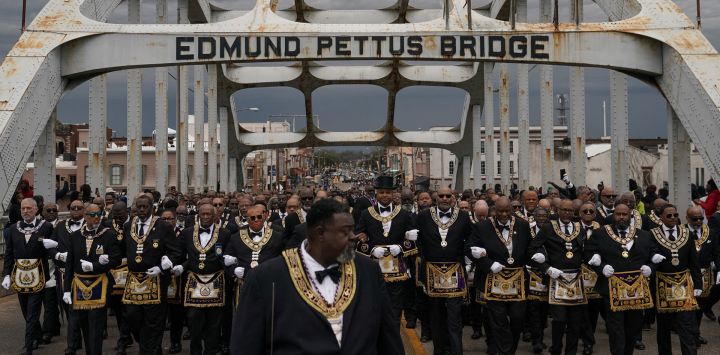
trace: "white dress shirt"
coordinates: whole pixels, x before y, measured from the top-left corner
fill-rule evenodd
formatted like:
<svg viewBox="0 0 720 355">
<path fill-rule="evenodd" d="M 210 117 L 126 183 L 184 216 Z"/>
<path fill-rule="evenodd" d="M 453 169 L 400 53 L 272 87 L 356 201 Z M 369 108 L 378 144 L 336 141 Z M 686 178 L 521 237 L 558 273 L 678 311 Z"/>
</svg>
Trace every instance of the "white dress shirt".
<svg viewBox="0 0 720 355">
<path fill-rule="evenodd" d="M 625 244 L 627 250 L 630 250 L 634 244 L 634 238 L 629 241 L 629 242 Z M 630 230 L 629 226 L 628 228 L 624 230 L 626 238 L 629 236 L 629 228 Z M 618 228 L 618 235 L 620 236 L 621 229 L 620 231 Z"/>
<path fill-rule="evenodd" d="M 212 224 L 209 228 L 209 233 L 207 232 L 203 232 L 199 233 L 199 237 L 200 241 L 202 247 L 205 247 L 210 240 L 213 232 L 214 230 L 214 224 Z"/>
<path fill-rule="evenodd" d="M 303 265 L 306 270 L 311 283 L 316 290 L 323 298 L 330 305 L 334 304 L 336 295 L 338 290 L 338 285 L 329 277 L 325 277 L 322 282 L 318 281 L 315 273 L 326 269 L 311 256 L 307 251 L 307 240 L 302 242 L 301 249 Z M 332 320 L 328 319 L 339 345 L 341 344 L 342 336 L 343 315 L 341 314 L 338 319 Z M 329 268 L 336 267 L 340 267 L 336 264 L 332 264 Z"/>
<path fill-rule="evenodd" d="M 670 231 L 672 231 L 674 240 L 675 239 L 676 241 L 678 237 L 678 232 L 677 227 L 671 228 L 666 227 L 668 226 L 663 225 L 663 229 L 665 234 L 666 239 L 670 240 Z"/>
<path fill-rule="evenodd" d="M 450 220 L 450 217 L 442 216 L 443 217 L 439 217 L 439 218 L 440 222 L 444 224 L 449 222 L 448 221 Z M 440 216 L 441 211 L 442 212 L 438 207 L 437 210 L 438 216 Z M 452 212 L 452 209 L 450 209 L 446 212 Z"/>
<path fill-rule="evenodd" d="M 262 227 L 260 231 L 255 231 L 250 228 L 249 227 L 249 231 L 252 235 L 252 233 L 261 233 L 259 234 L 261 235 L 252 237 L 253 242 L 257 243 L 258 242 L 261 240 L 265 232 L 264 229 L 266 228 Z"/>
<path fill-rule="evenodd" d="M 142 226 L 143 232 L 145 234 L 147 234 L 149 232 L 148 230 L 151 218 L 148 218 L 144 221 L 143 221 L 139 219 L 138 220 L 136 232 L 140 237 L 140 226 Z"/>
<path fill-rule="evenodd" d="M 79 230 L 84 223 L 84 218 L 79 219 L 81 220 L 76 221 L 77 223 L 78 221 L 81 223 L 74 225 L 70 224 L 70 229 L 73 233 L 74 232 L 78 230 Z M 66 222 L 69 224 L 71 221 Z"/>
<path fill-rule="evenodd" d="M 382 212 L 380 212 L 380 216 L 382 217 L 386 217 L 389 216 L 392 212 L 393 208 L 392 203 L 387 206 L 383 206 L 382 204 L 378 203 L 378 210 Z M 391 210 L 389 211 L 381 211 L 382 207 L 383 208 L 388 208 Z"/>
<path fill-rule="evenodd" d="M 572 222 L 565 224 L 561 221 L 559 222 L 562 233 L 563 232 L 564 234 L 566 230 L 566 225 L 567 227 L 568 233 L 571 234 L 574 232 L 574 227 Z"/>
</svg>

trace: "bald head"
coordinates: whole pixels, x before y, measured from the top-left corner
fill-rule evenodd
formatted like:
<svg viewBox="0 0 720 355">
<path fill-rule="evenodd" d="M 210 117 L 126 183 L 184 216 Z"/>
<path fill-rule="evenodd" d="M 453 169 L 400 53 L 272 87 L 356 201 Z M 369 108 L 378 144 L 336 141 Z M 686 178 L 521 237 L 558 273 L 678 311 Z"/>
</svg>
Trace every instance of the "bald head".
<svg viewBox="0 0 720 355">
<path fill-rule="evenodd" d="M 486 201 L 482 200 L 479 200 L 474 204 L 473 208 L 473 212 L 476 220 L 480 221 L 484 220 L 488 217 L 489 211 L 489 207 Z"/>
</svg>

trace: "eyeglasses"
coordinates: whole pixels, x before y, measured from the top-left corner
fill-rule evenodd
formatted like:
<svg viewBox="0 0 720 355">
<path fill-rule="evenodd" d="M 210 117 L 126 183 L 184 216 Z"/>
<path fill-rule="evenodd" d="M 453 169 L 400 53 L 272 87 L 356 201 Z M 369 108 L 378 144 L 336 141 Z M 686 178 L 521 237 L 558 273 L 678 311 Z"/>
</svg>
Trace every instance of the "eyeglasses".
<svg viewBox="0 0 720 355">
<path fill-rule="evenodd" d="M 450 198 L 453 196 L 450 194 L 438 194 L 438 196 L 437 194 L 438 198 Z"/>
<path fill-rule="evenodd" d="M 678 218 L 679 216 L 679 214 L 677 213 L 673 214 L 666 214 L 665 217 L 668 218 Z"/>
<path fill-rule="evenodd" d="M 100 217 L 102 216 L 102 212 L 86 212 L 85 215 L 89 217 Z"/>
<path fill-rule="evenodd" d="M 160 219 L 163 219 L 161 220 L 168 221 L 175 220 L 175 218 L 173 217 L 164 217 Z"/>
<path fill-rule="evenodd" d="M 705 218 L 701 217 L 689 217 L 688 219 L 691 221 L 701 221 Z"/>
<path fill-rule="evenodd" d="M 512 206 L 512 208 L 518 210 L 522 208 L 522 206 Z"/>
<path fill-rule="evenodd" d="M 73 210 L 78 211 L 76 210 L 81 210 L 85 207 L 81 206 L 71 206 L 70 209 Z"/>
<path fill-rule="evenodd" d="M 58 211 L 58 209 L 45 209 L 46 212 L 51 213 L 57 213 Z"/>
<path fill-rule="evenodd" d="M 591 209 L 586 209 L 581 212 L 588 215 L 594 214 L 595 212 L 595 210 Z"/>
<path fill-rule="evenodd" d="M 256 215 L 254 216 L 247 216 L 247 219 L 251 221 L 263 220 L 263 216 L 261 215 Z"/>
<path fill-rule="evenodd" d="M 213 204 L 214 207 L 224 207 L 224 204 Z"/>
</svg>

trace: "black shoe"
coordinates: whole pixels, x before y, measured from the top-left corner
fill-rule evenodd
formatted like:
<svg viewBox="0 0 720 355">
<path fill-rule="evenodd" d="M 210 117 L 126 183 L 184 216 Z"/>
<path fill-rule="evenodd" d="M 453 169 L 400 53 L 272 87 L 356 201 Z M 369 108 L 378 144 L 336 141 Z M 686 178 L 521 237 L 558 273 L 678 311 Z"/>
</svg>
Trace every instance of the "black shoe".
<svg viewBox="0 0 720 355">
<path fill-rule="evenodd" d="M 230 349 L 228 345 L 223 345 L 222 348 L 221 353 L 224 355 L 229 355 L 230 353 Z"/>
<path fill-rule="evenodd" d="M 64 351 L 64 355 L 75 355 L 77 351 L 69 349 L 65 349 Z"/>
<path fill-rule="evenodd" d="M 173 354 L 180 353 L 182 350 L 182 345 L 179 343 L 174 343 L 173 345 L 172 343 L 168 351 L 169 354 Z"/>
<path fill-rule="evenodd" d="M 107 339 L 108 338 L 108 334 L 107 329 L 104 329 L 103 332 L 103 336 L 102 334 L 103 339 Z"/>
<path fill-rule="evenodd" d="M 706 339 L 705 340 L 702 336 L 698 336 L 696 339 L 696 342 L 699 344 L 703 345 L 708 343 Z"/>
<path fill-rule="evenodd" d="M 189 332 L 189 330 L 185 332 L 182 337 L 182 340 L 188 340 L 192 337 L 191 336 Z"/>
<path fill-rule="evenodd" d="M 42 336 L 41 343 L 44 344 L 50 344 L 52 340 L 52 334 L 47 333 Z"/>
<path fill-rule="evenodd" d="M 650 331 L 652 329 L 651 324 L 645 323 L 644 323 L 642 327 L 642 330 L 645 331 Z"/>
<path fill-rule="evenodd" d="M 415 329 L 417 324 L 416 320 L 411 320 L 406 322 L 406 328 L 409 329 Z"/>
<path fill-rule="evenodd" d="M 640 350 L 645 350 L 646 347 L 644 343 L 640 340 L 636 340 L 634 346 L 635 349 Z"/>
<path fill-rule="evenodd" d="M 39 341 L 37 340 L 33 340 L 31 343 L 31 347 L 30 352 L 32 352 L 32 350 L 35 350 L 39 348 Z"/>
<path fill-rule="evenodd" d="M 584 345 L 582 354 L 585 355 L 591 355 L 593 352 L 593 347 L 591 346 L 585 346 Z"/>
<path fill-rule="evenodd" d="M 543 351 L 543 344 L 539 343 L 536 343 L 532 345 L 532 347 L 533 353 L 537 354 L 541 354 Z"/>
<path fill-rule="evenodd" d="M 474 330 L 471 336 L 471 339 L 478 339 L 482 337 L 483 337 L 483 335 L 482 330 L 478 329 L 476 330 Z"/>
<path fill-rule="evenodd" d="M 420 340 L 422 343 L 426 343 L 430 341 L 431 341 L 431 337 L 427 335 L 422 335 L 420 339 Z"/>
<path fill-rule="evenodd" d="M 703 311 L 703 312 L 706 317 L 712 321 L 715 321 L 717 318 L 712 309 L 707 309 Z"/>
<path fill-rule="evenodd" d="M 522 336 L 522 341 L 525 342 L 530 342 L 532 338 L 532 336 L 529 332 L 527 333 L 523 333 Z"/>
<path fill-rule="evenodd" d="M 116 355 L 126 355 L 126 350 L 124 348 L 120 348 L 116 350 Z"/>
</svg>

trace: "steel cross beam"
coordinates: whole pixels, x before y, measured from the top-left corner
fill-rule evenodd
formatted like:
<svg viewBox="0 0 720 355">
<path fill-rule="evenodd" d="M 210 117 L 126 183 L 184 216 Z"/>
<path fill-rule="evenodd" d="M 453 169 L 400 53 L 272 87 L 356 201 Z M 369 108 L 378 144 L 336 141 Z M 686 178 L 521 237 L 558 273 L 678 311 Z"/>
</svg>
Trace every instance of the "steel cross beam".
<svg viewBox="0 0 720 355">
<path fill-rule="evenodd" d="M 230 83 L 234 66 L 252 62 L 299 62 L 300 76 L 318 74 L 328 84 L 389 77 L 408 84 L 425 85 L 435 82 L 450 86 L 465 82 L 470 86 L 480 86 L 482 79 L 479 62 L 508 62 L 592 66 L 613 69 L 656 83 L 673 108 L 692 141 L 696 144 L 713 176 L 720 172 L 720 85 L 720 55 L 671 0 L 595 0 L 613 22 L 573 24 L 517 23 L 513 30 L 509 22 L 490 17 L 497 14 L 501 19 L 510 1 L 498 0 L 486 8 L 467 11 L 464 0 L 451 0 L 445 16 L 443 10 L 414 10 L 402 0 L 389 9 L 356 11 L 328 11 L 313 9 L 300 0 L 301 9 L 278 10 L 273 0 L 259 0 L 249 12 L 225 11 L 204 0 L 189 0 L 189 13 L 196 24 L 110 24 L 104 22 L 122 0 L 50 0 L 9 53 L 0 68 L 0 175 L 0 210 L 7 206 L 24 167 L 51 113 L 63 92 L 94 76 L 111 71 L 137 68 L 221 63 Z M 297 135 L 276 135 L 271 139 L 258 134 L 229 129 L 230 155 L 267 147 L 284 147 L 312 143 L 317 146 L 340 145 L 394 144 L 412 146 L 436 146 L 452 150 L 460 157 L 469 156 L 472 149 L 471 107 L 482 103 L 482 94 L 469 93 L 460 126 L 456 130 L 444 132 L 403 132 L 394 127 L 392 120 L 380 132 L 322 132 L 309 125 L 309 132 Z M 472 72 L 462 66 L 457 71 L 472 74 L 458 78 L 458 74 L 451 74 L 442 80 L 427 80 L 429 70 L 400 66 L 407 61 L 458 61 L 472 63 Z M 380 69 L 370 66 L 353 74 L 332 73 L 333 68 L 313 68 L 312 62 L 331 60 L 369 60 L 391 61 L 389 74 L 379 74 Z M 261 81 L 268 85 L 281 85 L 298 72 L 292 67 L 265 78 L 245 76 L 234 79 L 249 87 Z M 232 94 L 230 90 L 218 94 Z"/>
</svg>

